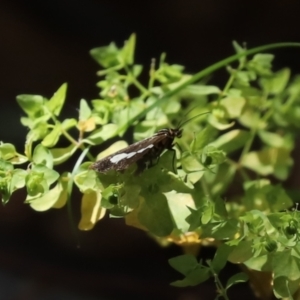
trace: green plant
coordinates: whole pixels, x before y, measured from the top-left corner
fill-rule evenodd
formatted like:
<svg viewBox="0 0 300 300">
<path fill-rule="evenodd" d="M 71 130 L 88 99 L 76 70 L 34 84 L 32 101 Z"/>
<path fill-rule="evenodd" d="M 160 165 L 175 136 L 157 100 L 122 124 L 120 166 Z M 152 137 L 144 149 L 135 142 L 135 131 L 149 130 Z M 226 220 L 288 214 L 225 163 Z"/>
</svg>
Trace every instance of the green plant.
<svg viewBox="0 0 300 300">
<path fill-rule="evenodd" d="M 203 262 L 188 254 L 170 260 L 170 264 L 185 276 L 183 280 L 173 282 L 175 286 L 190 286 L 198 284 L 214 276 L 219 294 L 228 300 L 226 290 L 235 283 L 248 280 L 244 272 L 231 278 L 224 287 L 217 277 L 227 261 L 245 266 L 250 270 L 267 271 L 273 274 L 273 289 L 276 297 L 290 297 L 298 288 L 300 280 L 298 230 L 300 219 L 297 209 L 290 210 L 298 200 L 299 192 L 289 190 L 282 185 L 288 177 L 293 164 L 292 152 L 300 125 L 300 76 L 291 77 L 290 70 L 285 68 L 276 72 L 272 70 L 273 55 L 259 53 L 281 47 L 300 47 L 297 43 L 274 44 L 247 50 L 233 42 L 236 54 L 205 69 L 194 75 L 185 74 L 183 66 L 166 63 L 166 55 L 162 54 L 157 64 L 153 61 L 149 70 L 144 70 L 142 66 L 134 63 L 135 35 L 132 35 L 121 49 L 114 44 L 91 50 L 91 56 L 104 68 L 97 74 L 103 78 L 98 83 L 100 90 L 99 98 L 88 102 L 84 99 L 80 100 L 79 117 L 60 121 L 59 116 L 65 101 L 67 85 L 63 84 L 50 99 L 37 95 L 18 95 L 17 101 L 26 114 L 20 122 L 29 129 L 26 139 L 24 154 L 18 153 L 13 144 L 0 143 L 0 190 L 3 205 L 8 202 L 13 192 L 22 187 L 27 189 L 26 203 L 38 211 L 62 207 L 70 202 L 74 183 L 82 193 L 80 230 L 91 230 L 108 210 L 111 216 L 124 217 L 127 224 L 146 230 L 162 242 L 174 242 L 178 244 L 211 244 L 219 246 L 213 261 Z M 93 148 L 116 136 L 122 137 L 129 127 L 134 127 L 134 140 L 141 140 L 154 134 L 158 129 L 175 126 L 182 120 L 208 111 L 211 112 L 185 124 L 182 138 L 178 139 L 176 172 L 173 167 L 173 153 L 169 151 L 163 154 L 156 165 L 137 176 L 133 176 L 134 164 L 124 173 L 110 172 L 106 174 L 97 173 L 89 167 L 95 158 L 92 154 Z M 216 70 L 227 66 L 229 78 L 224 88 L 206 84 L 206 77 Z M 72 171 L 60 174 L 52 168 L 65 162 L 79 152 L 78 160 Z M 103 157 L 125 147 L 127 143 L 122 140 L 113 144 L 97 156 Z M 149 73 L 149 81 L 145 86 L 138 78 L 143 71 Z M 227 192 L 234 183 L 241 191 L 233 195 Z M 68 140 L 69 146 L 62 148 L 57 145 L 61 139 Z M 238 66 L 228 66 L 236 61 Z M 26 169 L 17 168 L 26 164 Z"/>
</svg>

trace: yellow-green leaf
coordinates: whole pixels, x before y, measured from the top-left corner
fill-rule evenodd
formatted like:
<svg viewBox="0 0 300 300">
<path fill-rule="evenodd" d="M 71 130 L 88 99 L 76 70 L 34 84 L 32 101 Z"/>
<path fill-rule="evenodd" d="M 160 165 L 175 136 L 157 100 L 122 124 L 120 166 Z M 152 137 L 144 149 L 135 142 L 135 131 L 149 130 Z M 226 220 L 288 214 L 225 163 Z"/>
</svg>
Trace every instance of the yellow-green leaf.
<svg viewBox="0 0 300 300">
<path fill-rule="evenodd" d="M 65 82 L 64 84 L 60 86 L 60 87 L 54 94 L 48 102 L 46 102 L 46 105 L 51 112 L 55 115 L 58 116 L 60 113 L 65 101 L 66 93 L 67 89 L 67 85 Z"/>
<path fill-rule="evenodd" d="M 91 230 L 95 225 L 97 221 L 104 217 L 106 210 L 107 209 L 102 208 L 101 205 L 101 194 L 98 192 L 94 191 L 90 191 L 90 192 L 84 194 L 82 198 L 81 205 L 81 218 L 80 222 L 78 226 L 80 230 Z"/>
</svg>

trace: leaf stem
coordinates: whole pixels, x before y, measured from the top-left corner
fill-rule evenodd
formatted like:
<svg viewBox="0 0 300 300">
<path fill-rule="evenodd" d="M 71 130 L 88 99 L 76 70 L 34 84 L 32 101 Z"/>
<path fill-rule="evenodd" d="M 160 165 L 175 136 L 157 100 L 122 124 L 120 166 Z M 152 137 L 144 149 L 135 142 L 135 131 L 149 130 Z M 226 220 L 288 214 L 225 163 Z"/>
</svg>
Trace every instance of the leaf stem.
<svg viewBox="0 0 300 300">
<path fill-rule="evenodd" d="M 218 294 L 224 298 L 225 300 L 229 300 L 228 296 L 227 295 L 226 290 L 223 286 L 219 278 L 217 272 L 216 274 L 212 266 L 211 261 L 207 260 L 209 261 L 206 261 L 213 276 L 214 276 L 215 282 L 217 288 Z"/>
<path fill-rule="evenodd" d="M 125 65 L 124 68 L 128 75 L 130 75 L 130 78 L 132 82 L 141 92 L 144 96 L 145 98 L 145 96 L 150 94 L 150 93 L 147 88 L 144 87 L 133 75 L 131 70 Z"/>
</svg>

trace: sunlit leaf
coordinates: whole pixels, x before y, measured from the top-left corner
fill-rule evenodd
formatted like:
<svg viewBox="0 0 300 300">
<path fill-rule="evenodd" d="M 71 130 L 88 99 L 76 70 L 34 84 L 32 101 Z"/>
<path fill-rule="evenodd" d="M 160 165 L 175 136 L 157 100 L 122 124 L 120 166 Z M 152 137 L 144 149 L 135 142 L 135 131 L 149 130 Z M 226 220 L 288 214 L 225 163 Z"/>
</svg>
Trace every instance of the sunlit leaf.
<svg viewBox="0 0 300 300">
<path fill-rule="evenodd" d="M 64 104 L 67 90 L 67 85 L 65 82 L 54 94 L 46 103 L 47 108 L 55 115 L 57 116 L 59 115 Z"/>
<path fill-rule="evenodd" d="M 50 148 L 56 145 L 59 139 L 61 134 L 62 134 L 62 129 L 61 131 L 60 125 L 56 125 L 44 138 L 42 142 L 42 145 L 45 147 Z"/>
<path fill-rule="evenodd" d="M 290 168 L 293 163 L 293 161 L 290 155 L 290 151 L 283 148 L 266 148 L 262 150 L 255 152 L 250 152 L 245 155 L 242 160 L 242 165 L 256 172 L 261 175 L 269 175 L 273 173 L 278 178 L 283 180 L 287 178 Z"/>
<path fill-rule="evenodd" d="M 50 149 L 53 159 L 53 164 L 56 165 L 60 164 L 64 162 L 70 158 L 75 152 L 77 150 L 77 146 L 73 144 L 71 144 L 71 145 L 65 148 L 54 148 Z"/>
<path fill-rule="evenodd" d="M 32 160 L 35 164 L 39 165 L 40 164 L 47 166 L 48 168 L 52 168 L 53 166 L 53 158 L 51 154 L 50 150 L 43 145 L 42 144 L 38 144 L 35 148 L 33 153 Z"/>
<path fill-rule="evenodd" d="M 101 143 L 115 136 L 117 132 L 118 128 L 118 126 L 114 124 L 106 124 L 99 129 L 95 130 L 85 139 L 83 141 L 91 145 L 96 145 Z"/>
<path fill-rule="evenodd" d="M 17 98 L 16 97 L 18 103 L 28 116 L 33 117 L 37 112 L 41 111 L 42 107 L 44 104 L 44 99 L 42 96 L 36 95 L 29 95 L 23 94 L 25 95 L 18 95 Z"/>
<path fill-rule="evenodd" d="M 81 202 L 81 219 L 78 226 L 80 230 L 91 230 L 94 226 L 97 221 L 104 217 L 105 212 L 106 210 L 105 209 L 101 207 L 101 194 L 95 191 L 91 191 L 84 193 Z"/>
<path fill-rule="evenodd" d="M 213 142 L 209 145 L 211 145 L 218 149 L 222 150 L 227 154 L 232 152 L 244 146 L 246 142 L 249 138 L 250 137 L 250 133 L 249 132 L 245 130 L 236 129 L 228 132 L 222 135 Z"/>
<path fill-rule="evenodd" d="M 228 114 L 229 118 L 236 118 L 240 116 L 243 109 L 246 103 L 246 100 L 242 97 L 237 97 L 229 96 L 227 97 L 222 99 L 221 102 L 220 102 L 223 107 L 225 107 Z"/>
<path fill-rule="evenodd" d="M 268 78 L 262 78 L 260 79 L 260 83 L 264 90 L 266 92 L 270 94 L 276 94 L 274 95 L 281 93 L 285 88 L 287 84 L 290 77 L 290 73 L 291 73 L 289 69 L 286 68 L 279 71 L 272 76 Z"/>
<path fill-rule="evenodd" d="M 236 274 L 235 274 L 229 278 L 226 285 L 226 289 L 230 288 L 231 286 L 235 284 L 244 282 L 248 281 L 249 278 L 247 274 L 243 273 L 238 273 Z"/>
</svg>

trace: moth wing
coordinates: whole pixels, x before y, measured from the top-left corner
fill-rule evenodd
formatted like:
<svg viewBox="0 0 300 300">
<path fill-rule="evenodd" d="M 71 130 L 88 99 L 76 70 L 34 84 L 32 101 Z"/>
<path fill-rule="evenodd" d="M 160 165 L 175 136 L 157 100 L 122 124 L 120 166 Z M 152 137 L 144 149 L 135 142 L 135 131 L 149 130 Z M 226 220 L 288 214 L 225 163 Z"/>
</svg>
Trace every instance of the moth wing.
<svg viewBox="0 0 300 300">
<path fill-rule="evenodd" d="M 146 157 L 149 152 L 154 151 L 151 149 L 155 148 L 155 144 L 160 142 L 161 140 L 165 138 L 165 135 L 154 135 L 154 136 L 132 144 L 127 147 L 116 152 L 92 164 L 90 168 L 94 169 L 94 170 L 102 173 L 106 173 L 110 170 L 122 171 L 126 169 L 131 165 Z"/>
</svg>

